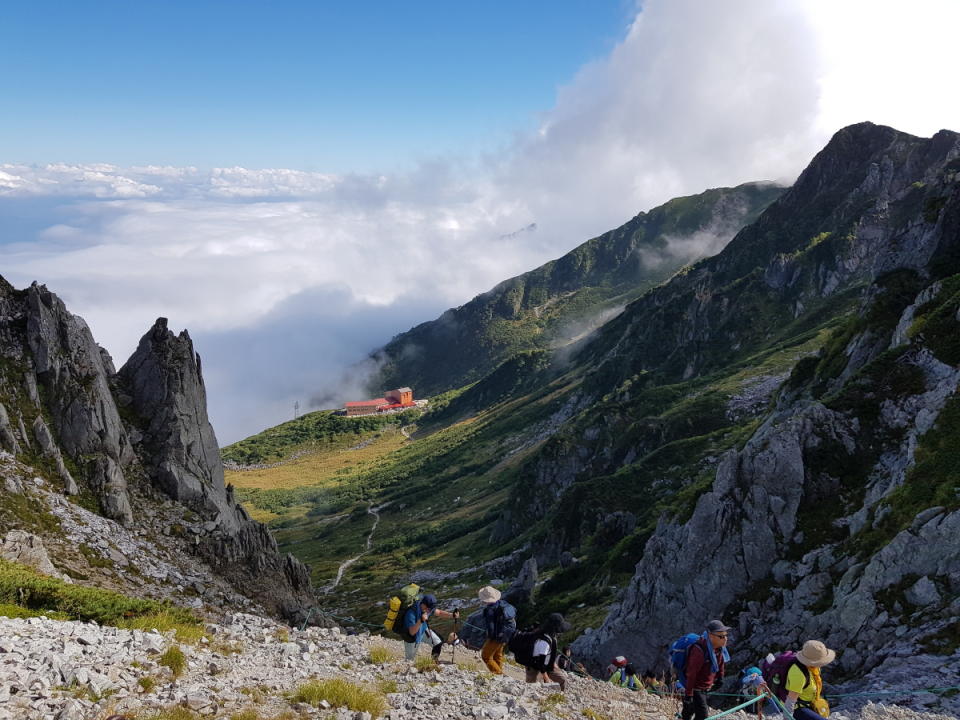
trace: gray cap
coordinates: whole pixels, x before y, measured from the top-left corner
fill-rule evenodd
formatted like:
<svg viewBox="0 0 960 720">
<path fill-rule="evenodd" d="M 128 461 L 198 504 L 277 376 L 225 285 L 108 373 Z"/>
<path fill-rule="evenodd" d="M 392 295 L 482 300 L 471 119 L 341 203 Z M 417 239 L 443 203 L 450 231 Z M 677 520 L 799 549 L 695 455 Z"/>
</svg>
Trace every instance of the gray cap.
<svg viewBox="0 0 960 720">
<path fill-rule="evenodd" d="M 711 633 L 719 633 L 728 631 L 733 629 L 723 624 L 720 620 L 710 620 L 706 626 L 706 630 Z"/>
</svg>

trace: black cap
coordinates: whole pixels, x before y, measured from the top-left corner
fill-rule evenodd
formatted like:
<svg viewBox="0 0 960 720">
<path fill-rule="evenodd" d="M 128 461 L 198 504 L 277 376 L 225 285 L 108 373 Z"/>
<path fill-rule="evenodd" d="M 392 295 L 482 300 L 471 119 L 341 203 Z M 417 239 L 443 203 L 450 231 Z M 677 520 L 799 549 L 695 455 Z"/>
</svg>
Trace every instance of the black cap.
<svg viewBox="0 0 960 720">
<path fill-rule="evenodd" d="M 726 632 L 733 629 L 723 624 L 720 620 L 710 620 L 706 626 L 706 630 L 711 633 L 717 633 Z"/>
</svg>

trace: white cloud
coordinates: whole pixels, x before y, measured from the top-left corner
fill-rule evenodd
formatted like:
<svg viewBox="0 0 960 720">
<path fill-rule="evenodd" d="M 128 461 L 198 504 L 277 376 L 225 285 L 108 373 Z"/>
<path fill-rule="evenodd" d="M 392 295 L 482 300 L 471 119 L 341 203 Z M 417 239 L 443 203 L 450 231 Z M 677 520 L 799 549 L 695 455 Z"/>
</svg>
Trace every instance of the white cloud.
<svg viewBox="0 0 960 720">
<path fill-rule="evenodd" d="M 394 334 L 576 245 L 671 197 L 750 180 L 791 179 L 840 125 L 869 118 L 927 135 L 942 126 L 960 127 L 960 98 L 945 81 L 955 55 L 951 31 L 958 26 L 958 3 L 920 0 L 909 8 L 886 0 L 726 0 L 649 0 L 611 54 L 581 69 L 541 118 L 538 129 L 476 164 L 449 157 L 426 162 L 404 175 L 337 175 L 281 169 L 82 165 L 0 165 L 0 224 L 4 275 L 19 286 L 38 278 L 63 296 L 121 363 L 156 316 L 168 316 L 173 327 L 188 327 L 205 357 L 212 414 L 221 439 L 230 441 L 284 418 L 295 399 L 360 392 L 343 369 Z M 713 242 L 713 235 L 678 240 L 675 251 L 682 256 Z"/>
</svg>

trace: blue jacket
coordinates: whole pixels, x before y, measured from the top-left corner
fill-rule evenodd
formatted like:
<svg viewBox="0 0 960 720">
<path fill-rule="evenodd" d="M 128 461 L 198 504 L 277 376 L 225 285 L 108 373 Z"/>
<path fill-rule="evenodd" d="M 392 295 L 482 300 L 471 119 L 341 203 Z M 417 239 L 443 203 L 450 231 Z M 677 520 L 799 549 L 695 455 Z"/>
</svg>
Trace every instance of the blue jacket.
<svg viewBox="0 0 960 720">
<path fill-rule="evenodd" d="M 419 603 L 408 608 L 403 619 L 404 636 L 403 634 L 404 641 L 420 643 L 425 635 L 428 631 L 428 622 L 421 623 L 420 627 L 415 636 L 411 636 L 409 632 L 410 628 L 416 625 L 422 612 Z M 433 614 L 434 610 L 430 610 L 429 615 Z"/>
</svg>

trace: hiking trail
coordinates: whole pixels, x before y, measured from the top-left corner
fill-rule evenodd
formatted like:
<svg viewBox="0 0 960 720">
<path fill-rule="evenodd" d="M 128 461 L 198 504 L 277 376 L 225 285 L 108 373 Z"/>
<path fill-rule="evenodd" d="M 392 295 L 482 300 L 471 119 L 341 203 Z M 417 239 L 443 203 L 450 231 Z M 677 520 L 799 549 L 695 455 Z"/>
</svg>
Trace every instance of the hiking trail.
<svg viewBox="0 0 960 720">
<path fill-rule="evenodd" d="M 339 567 L 335 578 L 332 583 L 321 588 L 319 592 L 323 594 L 328 594 L 336 588 L 342 579 L 343 575 L 348 568 L 366 554 L 372 549 L 372 538 L 380 521 L 380 517 L 379 512 L 388 506 L 391 502 L 387 502 L 382 505 L 374 507 L 371 502 L 368 507 L 367 513 L 374 516 L 375 519 L 370 531 L 365 540 L 365 549 L 358 555 L 348 559 L 341 563 Z"/>
</svg>

